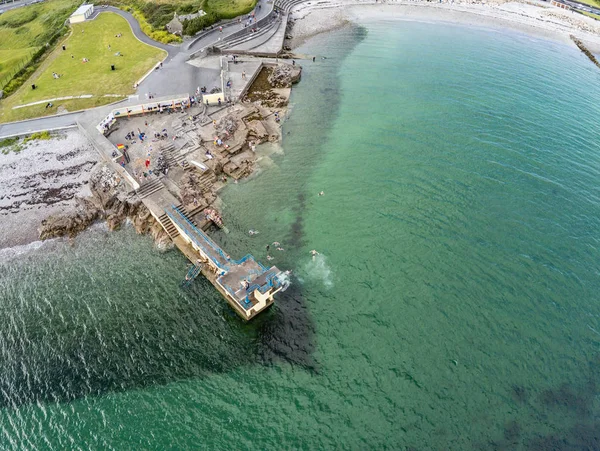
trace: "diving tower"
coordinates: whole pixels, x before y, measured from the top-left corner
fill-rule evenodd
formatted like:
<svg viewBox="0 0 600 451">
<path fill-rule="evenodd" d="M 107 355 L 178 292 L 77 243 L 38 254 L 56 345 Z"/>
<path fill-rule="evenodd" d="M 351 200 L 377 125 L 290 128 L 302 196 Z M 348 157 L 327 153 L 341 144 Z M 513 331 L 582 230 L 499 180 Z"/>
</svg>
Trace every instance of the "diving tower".
<svg viewBox="0 0 600 451">
<path fill-rule="evenodd" d="M 228 254 L 200 229 L 196 227 L 178 207 L 172 205 L 164 211 L 178 231 L 180 239 L 193 248 L 196 260 L 192 260 L 193 256 L 182 248 L 181 240 L 176 240 L 175 243 L 193 263 L 202 267 L 202 272 L 221 293 L 237 314 L 245 320 L 249 320 L 273 304 L 275 294 L 286 289 L 289 284 L 287 274 L 281 271 L 275 266 L 268 268 L 264 266 L 249 253 L 240 260 L 233 260 Z"/>
</svg>

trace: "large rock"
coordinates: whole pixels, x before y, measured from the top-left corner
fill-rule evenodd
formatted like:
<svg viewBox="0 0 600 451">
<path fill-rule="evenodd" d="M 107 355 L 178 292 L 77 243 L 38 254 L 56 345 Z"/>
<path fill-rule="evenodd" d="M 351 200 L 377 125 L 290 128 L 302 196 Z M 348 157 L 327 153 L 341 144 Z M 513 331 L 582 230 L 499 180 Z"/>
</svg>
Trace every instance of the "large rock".
<svg viewBox="0 0 600 451">
<path fill-rule="evenodd" d="M 125 220 L 130 219 L 139 233 L 146 233 L 152 225 L 156 222 L 142 202 L 137 196 L 126 193 L 120 188 L 120 178 L 109 168 L 104 166 L 92 174 L 90 178 L 90 187 L 92 196 L 84 199 L 77 199 L 78 204 L 75 211 L 68 214 L 51 216 L 43 221 L 39 229 L 39 235 L 42 240 L 56 237 L 65 236 L 73 237 L 97 220 L 105 219 L 109 230 L 117 230 Z"/>
<path fill-rule="evenodd" d="M 248 138 L 249 138 L 260 143 L 267 141 L 269 138 L 269 134 L 260 120 L 252 120 L 247 123 L 248 131 Z"/>
<path fill-rule="evenodd" d="M 229 138 L 233 136 L 234 132 L 238 129 L 239 125 L 239 120 L 233 114 L 228 114 L 219 120 L 216 125 L 216 132 L 219 137 L 224 140 Z"/>
<path fill-rule="evenodd" d="M 294 66 L 287 64 L 278 64 L 272 71 L 268 78 L 268 81 L 271 86 L 275 88 L 287 88 L 292 86 L 292 84 L 296 83 L 300 80 L 301 72 L 301 68 L 298 66 Z"/>
</svg>

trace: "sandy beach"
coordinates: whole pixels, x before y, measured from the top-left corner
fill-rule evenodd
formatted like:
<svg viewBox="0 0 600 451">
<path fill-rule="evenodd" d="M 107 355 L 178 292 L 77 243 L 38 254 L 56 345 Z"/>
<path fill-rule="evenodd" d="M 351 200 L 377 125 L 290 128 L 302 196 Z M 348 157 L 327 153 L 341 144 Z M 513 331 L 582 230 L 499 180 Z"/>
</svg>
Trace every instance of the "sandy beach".
<svg viewBox="0 0 600 451">
<path fill-rule="evenodd" d="M 77 198 L 89 196 L 88 182 L 92 168 L 97 164 L 99 157 L 96 151 L 78 131 L 68 131 L 57 134 L 50 140 L 30 141 L 17 153 L 11 151 L 5 155 L 0 155 L 0 178 L 3 182 L 0 186 L 0 222 L 2 226 L 0 237 L 0 248 L 10 247 L 29 243 L 38 240 L 38 228 L 43 220 L 51 215 L 70 213 L 78 207 Z"/>
<path fill-rule="evenodd" d="M 333 1 L 304 3 L 294 8 L 291 15 L 294 22 L 291 44 L 291 48 L 296 48 L 312 36 L 333 30 L 351 22 L 359 23 L 396 20 L 421 21 L 459 24 L 473 27 L 497 30 L 511 30 L 546 39 L 559 41 L 573 45 L 569 38 L 572 34 L 583 40 L 590 50 L 595 53 L 600 52 L 600 22 L 575 12 L 563 10 L 543 1 L 532 2 L 498 1 L 484 3 L 459 1 L 438 3 L 428 2 L 377 2 Z"/>
</svg>

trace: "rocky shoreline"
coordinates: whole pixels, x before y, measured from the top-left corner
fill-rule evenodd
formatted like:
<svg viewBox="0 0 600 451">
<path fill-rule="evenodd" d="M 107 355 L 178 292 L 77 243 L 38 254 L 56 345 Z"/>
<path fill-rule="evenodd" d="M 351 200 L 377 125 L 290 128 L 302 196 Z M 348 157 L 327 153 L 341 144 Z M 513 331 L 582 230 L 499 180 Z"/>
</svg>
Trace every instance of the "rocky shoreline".
<svg viewBox="0 0 600 451">
<path fill-rule="evenodd" d="M 0 160 L 0 222 L 2 229 L 0 236 L 0 248 L 6 248 L 30 243 L 37 240 L 39 236 L 38 227 L 43 219 L 52 215 L 65 215 L 77 210 L 81 199 L 90 196 L 89 179 L 99 160 L 99 155 L 86 139 L 78 131 L 67 131 L 53 135 L 50 139 L 28 141 L 20 140 L 11 146 L 4 147 Z"/>
<path fill-rule="evenodd" d="M 77 204 L 74 210 L 66 214 L 51 215 L 42 221 L 39 229 L 39 239 L 43 240 L 66 236 L 72 238 L 97 221 L 104 220 L 109 230 L 116 230 L 127 220 L 131 222 L 139 234 L 151 234 L 158 246 L 165 246 L 168 242 L 168 237 L 160 225 L 152 216 L 149 211 L 134 193 L 128 193 L 119 177 L 105 164 L 101 164 L 93 172 L 89 181 L 91 196 L 77 199 Z"/>
<path fill-rule="evenodd" d="M 210 173 L 213 177 L 207 179 L 206 174 L 193 171 L 182 171 L 181 177 L 173 177 L 175 187 L 169 190 L 190 210 L 199 205 L 203 208 L 215 209 L 218 202 L 218 191 L 224 186 L 223 179 L 228 176 L 235 181 L 248 176 L 254 172 L 256 161 L 255 147 L 261 143 L 278 141 L 280 137 L 281 119 L 285 116 L 292 85 L 300 80 L 301 67 L 282 64 L 273 67 L 264 67 L 240 103 L 232 110 L 213 120 L 211 133 L 226 143 L 231 141 L 231 147 L 240 146 L 245 158 L 237 162 L 220 156 L 223 152 L 213 148 L 214 143 L 202 142 L 212 156 Z M 173 246 L 170 237 L 144 204 L 140 196 L 130 189 L 127 183 L 106 163 L 99 163 L 91 173 L 88 184 L 90 195 L 76 198 L 75 207 L 66 212 L 51 215 L 41 221 L 39 229 L 39 240 L 61 237 L 73 237 L 98 221 L 105 221 L 109 230 L 116 230 L 126 221 L 130 222 L 138 233 L 151 235 L 159 249 Z"/>
</svg>

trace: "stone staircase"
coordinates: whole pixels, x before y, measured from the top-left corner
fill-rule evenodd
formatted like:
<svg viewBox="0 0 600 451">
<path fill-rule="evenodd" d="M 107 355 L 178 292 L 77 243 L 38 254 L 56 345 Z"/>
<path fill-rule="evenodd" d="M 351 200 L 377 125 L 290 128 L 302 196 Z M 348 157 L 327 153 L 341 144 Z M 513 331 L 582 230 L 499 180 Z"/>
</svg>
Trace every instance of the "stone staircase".
<svg viewBox="0 0 600 451">
<path fill-rule="evenodd" d="M 169 168 L 181 167 L 185 170 L 190 170 L 189 164 L 185 158 L 178 149 L 176 149 L 173 143 L 168 143 L 161 148 L 162 153 L 163 157 Z"/>
<path fill-rule="evenodd" d="M 286 14 L 295 6 L 307 0 L 276 0 L 275 3 L 275 7 Z"/>
<path fill-rule="evenodd" d="M 175 207 L 182 213 L 182 214 L 185 218 L 189 220 L 190 222 L 196 226 L 197 226 L 196 222 L 193 219 L 193 215 L 181 204 L 180 204 Z M 192 210 L 193 211 L 197 209 Z"/>
<path fill-rule="evenodd" d="M 227 37 L 222 41 L 214 46 L 216 48 L 220 50 L 228 50 L 251 41 L 256 42 L 256 44 L 253 48 L 267 41 L 277 32 L 278 28 L 281 24 L 281 20 L 273 18 L 270 14 L 270 16 L 263 18 L 251 27 L 246 28 L 239 34 L 234 34 Z M 252 27 L 258 27 L 258 31 L 254 33 L 251 32 Z M 267 21 L 260 23 L 267 18 Z M 264 39 L 258 39 L 262 37 Z"/>
<path fill-rule="evenodd" d="M 206 208 L 206 205 L 199 205 L 190 210 L 188 214 L 191 219 Z"/>
<path fill-rule="evenodd" d="M 159 221 L 170 237 L 173 239 L 180 235 L 177 229 L 165 211 L 159 218 Z M 180 204 L 175 207 L 182 213 L 182 215 L 197 227 L 197 223 L 192 219 L 198 212 L 204 208 L 200 206 L 195 208 L 190 212 L 182 205 Z"/>
<path fill-rule="evenodd" d="M 151 195 L 152 194 L 165 188 L 165 187 L 161 180 L 155 177 L 150 177 L 137 191 L 136 189 L 136 194 L 142 199 Z"/>
<path fill-rule="evenodd" d="M 172 239 L 176 238 L 179 234 L 178 230 L 176 228 L 173 223 L 167 215 L 166 213 L 162 213 L 164 214 L 159 217 L 159 221 L 168 234 L 171 238 Z"/>
<path fill-rule="evenodd" d="M 198 177 L 198 183 L 207 191 L 209 191 L 211 187 L 217 179 L 216 175 L 212 170 L 208 170 L 204 172 Z"/>
<path fill-rule="evenodd" d="M 275 35 L 282 24 L 283 20 L 282 16 L 276 17 L 271 13 L 261 19 L 250 27 L 243 29 L 228 36 L 212 47 L 221 51 L 228 50 L 237 47 L 243 46 L 243 50 L 248 51 L 253 49 L 265 43 Z M 275 0 L 273 10 L 278 10 L 284 15 L 288 14 L 292 8 L 306 1 L 307 0 Z M 249 31 L 254 27 L 259 29 L 255 34 Z M 244 44 L 252 42 L 249 46 Z"/>
</svg>

